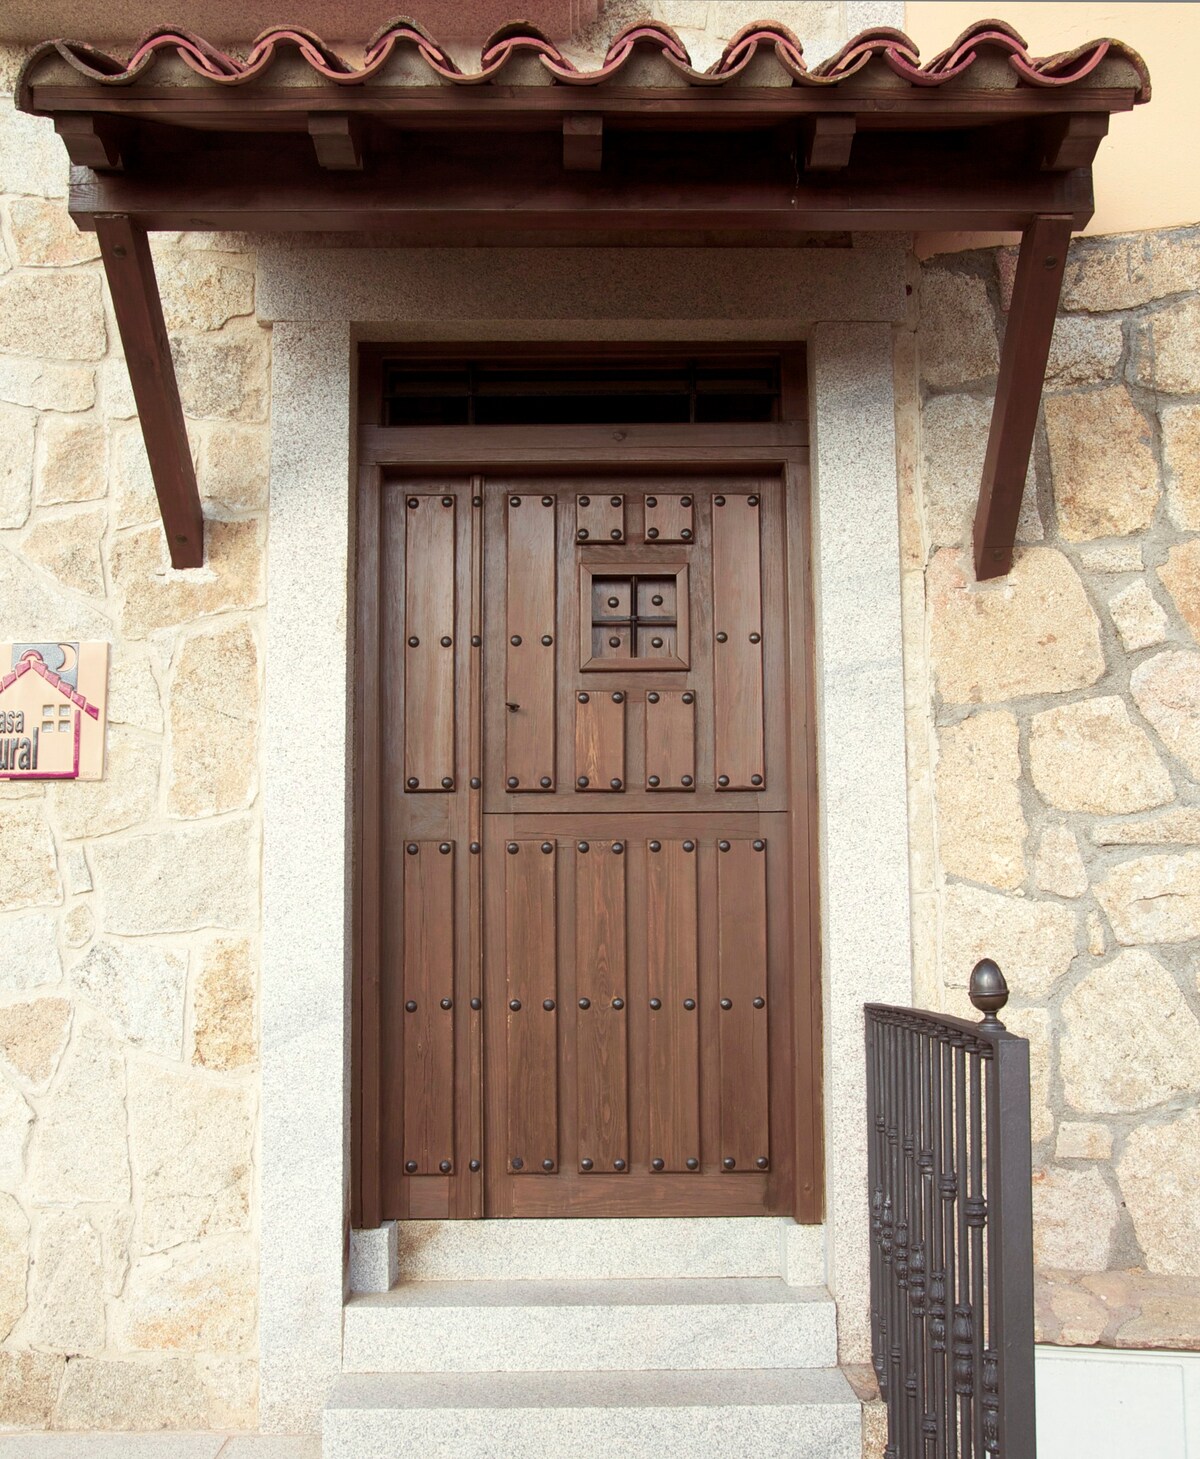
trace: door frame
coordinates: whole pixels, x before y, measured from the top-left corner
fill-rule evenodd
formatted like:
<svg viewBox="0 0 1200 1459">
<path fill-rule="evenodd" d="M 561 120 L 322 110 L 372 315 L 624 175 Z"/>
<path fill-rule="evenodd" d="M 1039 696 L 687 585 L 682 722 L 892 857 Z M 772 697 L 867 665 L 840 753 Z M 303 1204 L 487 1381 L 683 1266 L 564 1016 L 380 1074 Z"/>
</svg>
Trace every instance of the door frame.
<svg viewBox="0 0 1200 1459">
<path fill-rule="evenodd" d="M 789 723 L 793 956 L 797 960 L 805 934 L 809 977 L 806 990 L 797 975 L 792 991 L 794 1219 L 803 1224 L 819 1224 L 824 1218 L 824 1137 L 820 909 L 812 507 L 805 355 L 795 343 L 722 343 L 718 347 L 691 344 L 559 343 L 552 345 L 361 345 L 358 361 L 357 571 L 352 595 L 356 625 L 353 821 L 353 970 L 351 996 L 351 1217 L 354 1227 L 373 1227 L 381 1221 L 381 950 L 380 941 L 381 797 L 367 792 L 381 776 L 380 735 L 379 529 L 383 486 L 412 473 L 489 474 L 503 472 L 686 470 L 714 472 L 751 468 L 780 472 L 787 504 L 788 540 L 786 587 L 790 682 L 803 708 Z M 781 360 L 781 421 L 751 425 L 385 427 L 381 422 L 383 357 L 583 357 L 687 354 L 691 356 L 778 353 Z M 483 1216 L 483 1180 L 459 1178 L 454 1217 Z M 483 1121 L 478 1099 L 469 1103 L 469 1119 Z M 470 734 L 480 732 L 475 705 Z"/>
</svg>

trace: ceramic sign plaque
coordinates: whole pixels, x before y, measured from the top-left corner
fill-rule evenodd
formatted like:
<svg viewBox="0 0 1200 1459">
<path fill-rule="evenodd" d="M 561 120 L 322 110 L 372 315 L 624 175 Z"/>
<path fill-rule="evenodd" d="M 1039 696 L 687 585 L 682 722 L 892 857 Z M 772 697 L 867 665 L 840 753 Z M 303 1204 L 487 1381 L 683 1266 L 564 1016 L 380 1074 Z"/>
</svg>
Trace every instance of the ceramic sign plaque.
<svg viewBox="0 0 1200 1459">
<path fill-rule="evenodd" d="M 0 643 L 0 779 L 100 779 L 103 773 L 109 644 L 105 642 L 22 642 Z"/>
</svg>

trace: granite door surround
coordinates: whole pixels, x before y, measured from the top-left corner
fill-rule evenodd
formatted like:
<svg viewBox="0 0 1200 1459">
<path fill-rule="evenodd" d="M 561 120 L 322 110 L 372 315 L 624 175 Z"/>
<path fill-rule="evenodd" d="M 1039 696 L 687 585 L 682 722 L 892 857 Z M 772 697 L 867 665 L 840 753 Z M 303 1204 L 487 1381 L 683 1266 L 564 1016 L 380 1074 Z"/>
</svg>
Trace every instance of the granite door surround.
<svg viewBox="0 0 1200 1459">
<path fill-rule="evenodd" d="M 622 341 L 807 343 L 810 391 L 824 1025 L 827 1283 L 838 1303 L 840 1352 L 847 1361 L 867 1360 L 866 1130 L 863 1092 L 862 1003 L 911 999 L 910 923 L 892 330 L 904 319 L 906 240 L 868 237 L 847 248 L 417 249 L 264 247 L 258 261 L 258 314 L 272 330 L 272 436 L 269 510 L 263 897 L 260 1333 L 260 1423 L 263 1431 L 318 1432 L 321 1408 L 341 1368 L 349 1218 L 352 724 L 355 359 L 358 342 Z M 297 706 L 322 735 L 296 734 Z"/>
</svg>

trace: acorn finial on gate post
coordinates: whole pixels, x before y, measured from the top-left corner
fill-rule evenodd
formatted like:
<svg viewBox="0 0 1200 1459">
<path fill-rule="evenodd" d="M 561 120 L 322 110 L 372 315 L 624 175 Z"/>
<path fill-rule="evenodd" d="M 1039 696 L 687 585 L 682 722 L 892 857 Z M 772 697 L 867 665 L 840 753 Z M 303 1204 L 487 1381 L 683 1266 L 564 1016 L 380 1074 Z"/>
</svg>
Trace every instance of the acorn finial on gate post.
<svg viewBox="0 0 1200 1459">
<path fill-rule="evenodd" d="M 983 1014 L 982 1026 L 989 1029 L 1003 1029 L 1003 1025 L 995 1014 L 1006 1005 L 1009 995 L 1007 983 L 998 965 L 990 959 L 983 959 L 976 965 L 971 974 L 969 985 L 969 997 L 973 1006 Z"/>
</svg>

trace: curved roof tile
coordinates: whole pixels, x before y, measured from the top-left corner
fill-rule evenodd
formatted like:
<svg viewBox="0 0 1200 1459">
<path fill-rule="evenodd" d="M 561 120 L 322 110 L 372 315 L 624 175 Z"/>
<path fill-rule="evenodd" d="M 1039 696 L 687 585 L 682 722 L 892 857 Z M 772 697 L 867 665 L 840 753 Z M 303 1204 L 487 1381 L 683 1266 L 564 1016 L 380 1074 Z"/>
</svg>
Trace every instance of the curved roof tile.
<svg viewBox="0 0 1200 1459">
<path fill-rule="evenodd" d="M 30 54 L 18 81 L 22 107 L 29 107 L 29 86 L 41 62 L 58 57 L 89 81 L 105 86 L 128 86 L 148 76 L 162 55 L 177 57 L 203 81 L 233 88 L 265 78 L 282 52 L 297 54 L 319 77 L 338 85 L 359 86 L 378 74 L 397 51 L 409 50 L 428 67 L 431 81 L 466 86 L 493 82 L 519 53 L 537 58 L 554 83 L 592 87 L 617 79 L 640 47 L 654 49 L 689 85 L 723 85 L 742 73 L 762 50 L 772 54 L 797 86 L 837 87 L 875 60 L 884 63 L 899 79 L 915 87 L 941 87 L 964 76 L 985 57 L 998 58 L 1012 69 L 1013 84 L 1045 88 L 1066 87 L 1086 81 L 1108 58 L 1127 62 L 1137 79 L 1137 103 L 1150 99 L 1150 77 L 1141 56 L 1120 41 L 1102 38 L 1047 58 L 1032 57 L 1021 34 L 1001 20 L 981 20 L 964 31 L 952 45 L 922 64 L 916 44 L 900 30 L 876 28 L 863 31 L 811 69 L 805 62 L 802 43 L 784 24 L 766 19 L 742 27 L 707 70 L 697 70 L 679 36 L 665 23 L 645 22 L 627 26 L 613 39 L 600 65 L 586 71 L 576 66 L 561 48 L 532 26 L 518 22 L 504 26 L 483 44 L 478 71 L 462 71 L 449 52 L 415 21 L 402 17 L 388 23 L 369 39 L 359 65 L 341 56 L 314 33 L 298 27 L 274 27 L 257 36 L 244 58 L 222 50 L 185 30 L 164 28 L 144 36 L 126 62 L 83 43 L 62 39 L 45 42 Z"/>
</svg>

